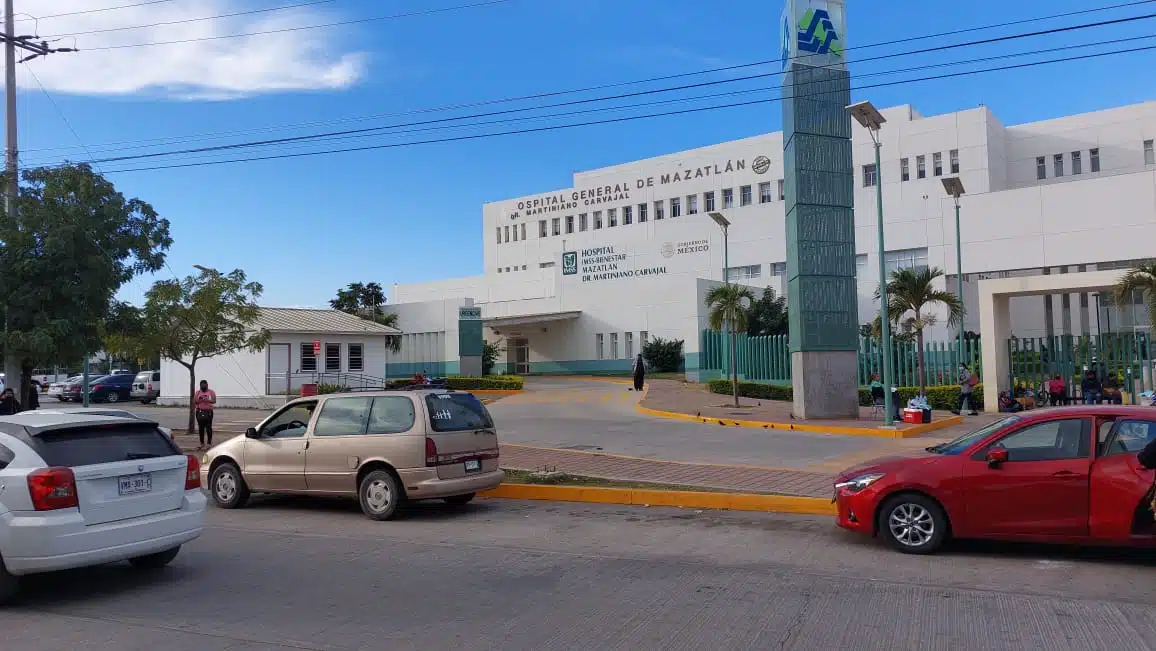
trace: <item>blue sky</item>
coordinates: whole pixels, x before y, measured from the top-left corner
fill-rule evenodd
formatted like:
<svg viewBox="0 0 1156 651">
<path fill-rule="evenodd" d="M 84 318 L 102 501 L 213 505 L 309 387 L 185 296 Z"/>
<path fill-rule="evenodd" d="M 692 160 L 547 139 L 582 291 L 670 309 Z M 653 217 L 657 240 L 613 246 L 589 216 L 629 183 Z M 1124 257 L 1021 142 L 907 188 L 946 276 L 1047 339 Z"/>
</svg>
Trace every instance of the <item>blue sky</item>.
<svg viewBox="0 0 1156 651">
<path fill-rule="evenodd" d="M 529 105 L 533 102 L 440 113 L 333 122 L 674 74 L 777 58 L 780 4 L 740 0 L 707 3 L 682 0 L 514 0 L 496 5 L 325 29 L 163 46 L 98 50 L 109 45 L 200 37 L 342 21 L 465 4 L 472 0 L 336 0 L 308 7 L 226 19 L 63 37 L 83 50 L 28 64 L 54 100 L 22 69 L 19 103 L 22 162 L 35 163 L 182 148 L 412 121 Z M 195 264 L 242 269 L 265 286 L 265 305 L 321 306 L 349 281 L 401 283 L 482 273 L 482 203 L 569 186 L 574 172 L 780 129 L 780 107 L 770 104 L 543 133 L 282 160 L 110 174 L 122 192 L 151 202 L 172 224 L 171 269 L 184 276 Z M 1085 9 L 1091 4 L 1073 0 L 947 3 L 850 0 L 845 44 L 853 75 L 1095 42 L 1103 45 L 1071 52 L 1077 54 L 1156 45 L 1156 40 L 1120 43 L 1121 38 L 1156 35 L 1156 18 L 1119 26 L 862 63 L 855 59 L 1021 32 L 1156 12 L 1155 4 L 933 39 L 927 34 Z M 884 106 L 911 102 L 926 116 L 987 104 L 1006 125 L 1150 100 L 1154 50 L 1020 70 L 857 91 L 854 96 Z M 188 19 L 303 2 L 299 0 L 166 0 L 145 6 L 40 20 L 39 34 L 61 34 Z M 209 156 L 216 158 L 395 142 L 604 118 L 602 114 L 403 135 Z M 16 10 L 39 16 L 133 4 L 142 0 L 22 0 Z M 238 131 L 246 135 L 128 150 L 140 141 Z M 687 91 L 680 96 L 779 86 L 774 78 Z M 109 170 L 192 160 L 187 157 L 101 164 Z M 143 278 L 124 288 L 121 297 L 137 302 L 152 279 Z M 853 80 L 856 86 L 936 73 L 920 72 Z M 1066 56 L 1054 53 L 969 66 L 973 68 Z M 772 95 L 767 93 L 689 104 L 697 107 Z M 267 130 L 312 121 L 329 125 Z M 665 84 L 728 78 L 715 74 Z M 654 83 L 618 91 L 663 87 Z M 595 97 L 616 91 L 600 91 L 575 97 Z"/>
</svg>

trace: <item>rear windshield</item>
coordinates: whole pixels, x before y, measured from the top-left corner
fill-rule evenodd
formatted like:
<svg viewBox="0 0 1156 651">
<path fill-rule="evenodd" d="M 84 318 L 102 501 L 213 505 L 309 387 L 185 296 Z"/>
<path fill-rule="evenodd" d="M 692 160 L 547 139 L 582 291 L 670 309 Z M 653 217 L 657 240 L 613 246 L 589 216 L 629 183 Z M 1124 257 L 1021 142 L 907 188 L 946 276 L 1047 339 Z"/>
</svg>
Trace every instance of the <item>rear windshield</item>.
<svg viewBox="0 0 1156 651">
<path fill-rule="evenodd" d="M 472 394 L 466 393 L 447 393 L 443 394 L 430 394 L 426 396 L 426 403 L 432 429 L 436 432 L 444 432 L 493 428 L 493 421 L 485 405 Z"/>
<path fill-rule="evenodd" d="M 182 454 L 168 438 L 151 425 L 134 426 L 130 425 L 115 425 L 106 427 L 78 428 L 55 432 L 47 432 L 35 437 L 37 451 L 49 466 L 72 467 Z"/>
</svg>

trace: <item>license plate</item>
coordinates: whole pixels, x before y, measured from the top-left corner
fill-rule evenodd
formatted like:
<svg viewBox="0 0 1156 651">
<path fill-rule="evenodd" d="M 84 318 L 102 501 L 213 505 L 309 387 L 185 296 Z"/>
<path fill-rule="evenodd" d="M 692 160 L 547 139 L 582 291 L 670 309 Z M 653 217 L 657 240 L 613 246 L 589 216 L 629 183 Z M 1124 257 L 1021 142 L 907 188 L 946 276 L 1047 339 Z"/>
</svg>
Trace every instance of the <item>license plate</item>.
<svg viewBox="0 0 1156 651">
<path fill-rule="evenodd" d="M 476 472 L 481 470 L 480 460 L 473 459 L 465 461 L 464 466 L 466 472 Z"/>
<path fill-rule="evenodd" d="M 152 480 L 151 473 L 122 476 L 118 478 L 119 495 L 125 495 L 148 492 L 152 491 Z"/>
</svg>

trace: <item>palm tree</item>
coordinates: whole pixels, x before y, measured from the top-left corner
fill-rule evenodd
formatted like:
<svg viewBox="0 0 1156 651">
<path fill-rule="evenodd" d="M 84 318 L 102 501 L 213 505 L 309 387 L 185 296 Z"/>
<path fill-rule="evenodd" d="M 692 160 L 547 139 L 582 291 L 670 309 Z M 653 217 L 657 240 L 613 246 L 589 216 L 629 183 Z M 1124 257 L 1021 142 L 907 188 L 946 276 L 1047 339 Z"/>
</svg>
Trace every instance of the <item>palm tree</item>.
<svg viewBox="0 0 1156 651">
<path fill-rule="evenodd" d="M 729 329 L 731 342 L 732 388 L 735 406 L 739 407 L 737 368 L 737 333 L 748 329 L 748 312 L 755 299 L 750 289 L 744 286 L 727 284 L 715 287 L 709 291 L 705 298 L 706 305 L 710 310 L 708 320 L 711 330 L 721 331 L 725 328 Z"/>
<path fill-rule="evenodd" d="M 1115 287 L 1113 292 L 1118 305 L 1131 304 L 1136 291 L 1142 292 L 1149 322 L 1156 332 L 1156 262 L 1144 262 L 1128 270 Z"/>
<path fill-rule="evenodd" d="M 954 294 L 935 287 L 935 281 L 945 275 L 942 269 L 935 267 L 904 268 L 892 273 L 886 287 L 889 317 L 890 321 L 914 332 L 917 344 L 917 354 L 918 376 L 920 395 L 926 395 L 924 328 L 936 324 L 937 318 L 928 312 L 938 304 L 945 306 L 949 313 L 948 326 L 955 326 L 963 316 L 964 309 L 961 299 Z M 879 298 L 878 289 L 874 297 Z"/>
</svg>

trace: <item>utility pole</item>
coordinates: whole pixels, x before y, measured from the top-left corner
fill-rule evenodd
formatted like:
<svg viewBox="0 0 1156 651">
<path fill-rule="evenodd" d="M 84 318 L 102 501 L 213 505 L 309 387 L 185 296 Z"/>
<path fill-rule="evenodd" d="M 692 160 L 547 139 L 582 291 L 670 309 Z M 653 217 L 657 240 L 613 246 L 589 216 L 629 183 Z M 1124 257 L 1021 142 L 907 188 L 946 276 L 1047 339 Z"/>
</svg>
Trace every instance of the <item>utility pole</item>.
<svg viewBox="0 0 1156 651">
<path fill-rule="evenodd" d="M 74 52 L 73 48 L 50 48 L 47 42 L 33 35 L 16 36 L 14 22 L 14 0 L 5 0 L 5 30 L 2 38 L 5 49 L 6 134 L 4 196 L 5 216 L 9 218 L 16 214 L 18 195 L 18 173 L 16 65 L 38 57 L 57 52 Z M 5 386 L 13 389 L 22 405 L 27 403 L 22 375 L 21 361 L 17 356 L 11 355 L 7 344 L 8 324 L 7 300 L 5 296 L 5 331 L 4 354 Z M 29 54 L 18 61 L 16 56 L 17 48 Z"/>
</svg>

